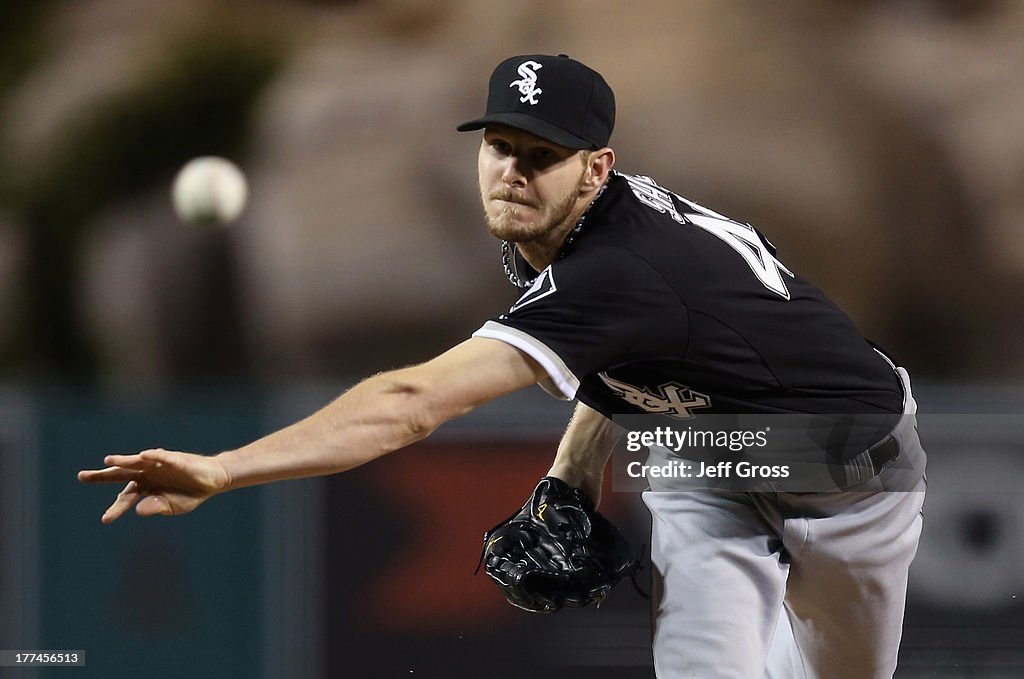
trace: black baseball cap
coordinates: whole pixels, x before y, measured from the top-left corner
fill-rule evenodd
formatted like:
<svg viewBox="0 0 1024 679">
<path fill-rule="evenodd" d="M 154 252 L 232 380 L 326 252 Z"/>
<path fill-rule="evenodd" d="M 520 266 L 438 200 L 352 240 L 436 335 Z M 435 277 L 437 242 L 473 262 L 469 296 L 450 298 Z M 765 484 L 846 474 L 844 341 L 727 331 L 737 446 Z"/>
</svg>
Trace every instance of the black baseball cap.
<svg viewBox="0 0 1024 679">
<path fill-rule="evenodd" d="M 523 130 L 553 143 L 572 149 L 597 149 L 607 145 L 614 127 L 615 115 L 614 94 L 602 76 L 594 70 L 564 54 L 556 55 L 526 55 L 509 58 L 499 64 L 491 75 L 485 115 L 457 126 L 458 131 L 478 130 L 491 123 L 499 123 Z"/>
</svg>

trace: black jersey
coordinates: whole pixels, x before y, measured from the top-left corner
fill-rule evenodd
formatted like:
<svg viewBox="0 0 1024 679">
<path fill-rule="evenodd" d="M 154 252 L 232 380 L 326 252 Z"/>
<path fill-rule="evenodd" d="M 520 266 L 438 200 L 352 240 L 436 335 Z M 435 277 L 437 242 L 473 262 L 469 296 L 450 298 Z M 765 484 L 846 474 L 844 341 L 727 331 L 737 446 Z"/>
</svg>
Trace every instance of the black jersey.
<svg viewBox="0 0 1024 679">
<path fill-rule="evenodd" d="M 651 412 L 686 418 L 699 413 L 901 413 L 903 404 L 902 388 L 890 362 L 859 334 L 853 323 L 821 291 L 780 263 L 771 244 L 750 225 L 739 223 L 666 190 L 647 177 L 612 173 L 604 192 L 593 202 L 579 233 L 560 258 L 545 270 L 507 313 L 487 323 L 473 335 L 500 339 L 526 352 L 543 366 L 550 378 L 541 385 L 555 397 L 580 400 L 605 415 Z"/>
</svg>

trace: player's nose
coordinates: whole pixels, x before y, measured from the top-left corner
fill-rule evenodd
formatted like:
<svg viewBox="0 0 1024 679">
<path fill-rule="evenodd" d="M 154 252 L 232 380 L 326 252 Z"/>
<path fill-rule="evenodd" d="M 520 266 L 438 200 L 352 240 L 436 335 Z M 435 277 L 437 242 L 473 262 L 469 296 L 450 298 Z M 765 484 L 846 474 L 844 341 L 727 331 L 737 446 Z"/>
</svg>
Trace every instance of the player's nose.
<svg viewBox="0 0 1024 679">
<path fill-rule="evenodd" d="M 526 186 L 526 175 L 521 166 L 521 162 L 515 155 L 511 155 L 504 160 L 501 178 L 503 183 L 508 186 L 520 188 Z"/>
</svg>

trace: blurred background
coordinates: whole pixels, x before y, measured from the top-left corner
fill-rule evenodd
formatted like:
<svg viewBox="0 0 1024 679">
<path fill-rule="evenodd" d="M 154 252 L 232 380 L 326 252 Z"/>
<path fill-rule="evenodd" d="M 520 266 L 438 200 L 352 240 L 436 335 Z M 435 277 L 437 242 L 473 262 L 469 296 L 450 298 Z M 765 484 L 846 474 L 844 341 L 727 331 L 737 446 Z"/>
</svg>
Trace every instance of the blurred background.
<svg viewBox="0 0 1024 679">
<path fill-rule="evenodd" d="M 646 174 L 701 204 L 757 226 L 773 240 L 787 266 L 814 281 L 912 372 L 923 413 L 978 414 L 921 434 L 932 455 L 932 484 L 898 677 L 1020 677 L 1024 671 L 1024 497 L 1006 483 L 993 493 L 986 478 L 1020 478 L 1024 371 L 1024 228 L 1024 3 L 1019 0 L 632 0 L 247 0 L 38 0 L 4 4 L 0 27 L 0 649 L 84 648 L 88 662 L 75 676 L 238 677 L 651 677 L 647 604 L 623 587 L 602 609 L 540 619 L 512 610 L 474 569 L 480 535 L 520 503 L 546 468 L 569 408 L 533 390 L 491 405 L 406 452 L 342 477 L 240 491 L 175 521 L 126 519 L 108 528 L 97 521 L 114 490 L 78 487 L 74 471 L 99 464 L 104 454 L 162 446 L 212 453 L 235 446 L 309 413 L 363 375 L 427 359 L 467 336 L 514 300 L 493 241 L 482 226 L 474 166 L 478 135 L 456 133 L 453 126 L 482 112 L 491 68 L 512 53 L 568 53 L 601 71 L 617 93 L 619 121 L 613 139 L 620 170 Z M 239 222 L 227 228 L 189 227 L 176 221 L 169 199 L 171 179 L 185 160 L 209 153 L 229 157 L 246 171 L 252 199 Z M 647 528 L 638 497 L 614 492 L 605 507 L 643 545 Z M 0 668 L 0 676 L 35 677 L 58 671 Z"/>
</svg>

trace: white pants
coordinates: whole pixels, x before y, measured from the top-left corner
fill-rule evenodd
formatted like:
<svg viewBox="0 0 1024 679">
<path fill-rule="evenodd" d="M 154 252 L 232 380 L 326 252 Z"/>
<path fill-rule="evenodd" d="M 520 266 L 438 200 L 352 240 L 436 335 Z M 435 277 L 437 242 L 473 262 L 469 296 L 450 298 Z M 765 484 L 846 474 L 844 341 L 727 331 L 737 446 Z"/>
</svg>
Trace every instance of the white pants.
<svg viewBox="0 0 1024 679">
<path fill-rule="evenodd" d="M 652 515 L 653 616 L 655 669 L 660 679 L 892 679 L 902 632 L 909 567 L 917 549 L 921 528 L 925 481 L 922 476 L 912 491 L 886 491 L 883 486 L 892 467 L 868 483 L 849 491 L 814 493 L 754 493 L 703 491 L 677 492 L 647 491 L 643 497 Z M 911 457 L 915 469 L 923 469 L 924 455 L 911 417 L 910 426 L 900 427 L 901 456 Z M 906 382 L 909 408 L 915 408 Z"/>
</svg>

